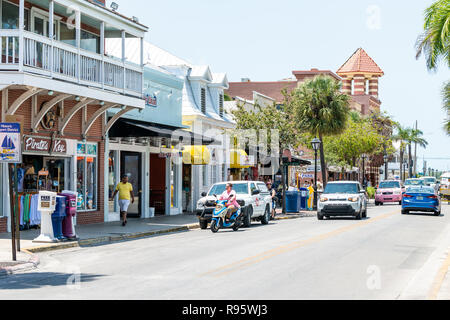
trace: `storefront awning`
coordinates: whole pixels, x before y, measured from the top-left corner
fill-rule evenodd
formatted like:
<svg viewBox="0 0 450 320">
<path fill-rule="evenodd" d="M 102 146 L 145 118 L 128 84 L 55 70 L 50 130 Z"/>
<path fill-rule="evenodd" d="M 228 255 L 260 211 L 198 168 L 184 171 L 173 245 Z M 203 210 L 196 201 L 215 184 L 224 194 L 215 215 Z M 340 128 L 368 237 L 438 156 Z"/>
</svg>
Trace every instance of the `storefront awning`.
<svg viewBox="0 0 450 320">
<path fill-rule="evenodd" d="M 244 150 L 240 149 L 233 149 L 231 150 L 230 151 L 230 168 L 237 169 L 249 168 L 255 165 L 253 157 L 248 156 L 246 152 Z"/>
<path fill-rule="evenodd" d="M 209 164 L 211 159 L 211 155 L 209 149 L 205 146 L 185 146 L 182 153 L 183 159 L 183 163 L 185 164 L 196 165 L 205 165 Z"/>
<path fill-rule="evenodd" d="M 200 145 L 209 145 L 218 143 L 215 139 L 184 130 L 179 127 L 169 126 L 160 124 L 120 118 L 109 131 L 109 137 L 114 138 L 143 138 L 152 137 L 175 138 L 180 140 L 183 144 Z"/>
</svg>

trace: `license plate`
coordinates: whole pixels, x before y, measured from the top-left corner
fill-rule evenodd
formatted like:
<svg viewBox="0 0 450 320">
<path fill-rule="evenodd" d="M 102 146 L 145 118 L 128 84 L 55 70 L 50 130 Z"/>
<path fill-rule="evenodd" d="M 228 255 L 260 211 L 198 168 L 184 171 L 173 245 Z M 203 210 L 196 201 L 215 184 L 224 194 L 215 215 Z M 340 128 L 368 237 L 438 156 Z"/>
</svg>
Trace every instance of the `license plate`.
<svg viewBox="0 0 450 320">
<path fill-rule="evenodd" d="M 417 200 L 423 200 L 425 198 L 421 197 L 417 197 Z"/>
</svg>

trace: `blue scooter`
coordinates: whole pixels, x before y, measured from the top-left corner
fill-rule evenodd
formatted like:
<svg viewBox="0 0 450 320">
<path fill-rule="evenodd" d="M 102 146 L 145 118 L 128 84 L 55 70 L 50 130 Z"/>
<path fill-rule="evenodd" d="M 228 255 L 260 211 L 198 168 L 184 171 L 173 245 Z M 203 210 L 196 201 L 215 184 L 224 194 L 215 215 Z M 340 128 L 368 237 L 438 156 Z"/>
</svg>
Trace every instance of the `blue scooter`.
<svg viewBox="0 0 450 320">
<path fill-rule="evenodd" d="M 216 206 L 213 212 L 210 228 L 213 233 L 217 233 L 220 229 L 231 228 L 237 232 L 241 225 L 241 208 L 238 209 L 231 217 L 227 222 L 226 217 L 228 208 L 226 206 L 228 200 L 216 200 Z"/>
</svg>

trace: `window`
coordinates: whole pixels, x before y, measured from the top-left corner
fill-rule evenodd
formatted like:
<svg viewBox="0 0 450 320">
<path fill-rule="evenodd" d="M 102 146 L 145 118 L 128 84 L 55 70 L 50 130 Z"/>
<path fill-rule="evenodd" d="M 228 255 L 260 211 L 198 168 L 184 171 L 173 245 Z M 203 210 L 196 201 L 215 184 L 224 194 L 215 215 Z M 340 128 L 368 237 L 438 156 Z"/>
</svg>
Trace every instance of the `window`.
<svg viewBox="0 0 450 320">
<path fill-rule="evenodd" d="M 220 94 L 219 97 L 219 113 L 220 117 L 223 117 L 224 111 L 224 98 L 223 94 Z"/>
<path fill-rule="evenodd" d="M 108 195 L 110 200 L 115 190 L 115 188 L 118 183 L 117 174 L 116 176 L 117 164 L 117 152 L 115 151 L 110 151 L 109 155 L 108 164 Z M 109 212 L 115 212 L 116 210 L 115 203 L 114 199 L 113 201 L 109 200 Z"/>
<path fill-rule="evenodd" d="M 201 109 L 202 113 L 206 113 L 206 90 L 205 88 L 201 88 Z"/>
<path fill-rule="evenodd" d="M 76 32 L 75 28 L 71 27 L 68 27 L 66 23 L 62 23 L 61 21 L 60 26 L 60 41 L 73 46 L 76 46 Z"/>
<path fill-rule="evenodd" d="M 208 186 L 208 182 L 207 167 L 205 164 L 203 167 L 202 165 L 202 172 L 203 182 L 203 186 Z"/>
<path fill-rule="evenodd" d="M 218 182 L 217 179 L 217 174 L 218 170 L 216 169 L 218 169 L 216 165 L 213 165 L 212 168 L 212 175 L 211 184 L 214 184 Z"/>
<path fill-rule="evenodd" d="M 261 193 L 269 193 L 269 191 L 267 187 L 264 183 L 258 183 L 258 187 Z"/>
<path fill-rule="evenodd" d="M 2 1 L 2 29 L 18 29 L 19 27 L 19 8 L 17 5 L 4 1 Z M 25 8 L 25 30 L 28 30 L 28 22 L 29 10 Z"/>
<path fill-rule="evenodd" d="M 253 191 L 257 190 L 257 188 L 255 184 L 253 183 L 251 183 L 250 187 L 250 191 L 252 195 L 253 193 Z"/>
<path fill-rule="evenodd" d="M 79 143 L 77 149 L 77 190 L 78 194 L 77 209 L 78 211 L 95 210 L 97 209 L 97 145 L 93 144 L 85 144 Z"/>
<path fill-rule="evenodd" d="M 96 53 L 100 53 L 100 37 L 92 33 L 88 32 L 84 30 L 81 30 L 81 48 L 88 51 Z"/>
</svg>

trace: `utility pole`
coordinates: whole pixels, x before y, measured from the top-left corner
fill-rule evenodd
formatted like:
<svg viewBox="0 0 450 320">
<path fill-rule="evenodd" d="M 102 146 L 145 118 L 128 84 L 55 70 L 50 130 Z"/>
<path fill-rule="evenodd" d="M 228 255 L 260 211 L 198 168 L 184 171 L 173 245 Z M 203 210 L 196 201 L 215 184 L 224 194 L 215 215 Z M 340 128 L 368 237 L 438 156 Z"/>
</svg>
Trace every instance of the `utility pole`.
<svg viewBox="0 0 450 320">
<path fill-rule="evenodd" d="M 417 142 L 415 142 L 415 146 L 414 163 L 414 174 L 416 177 L 417 173 Z M 416 119 L 415 129 L 418 130 L 418 122 Z"/>
</svg>

